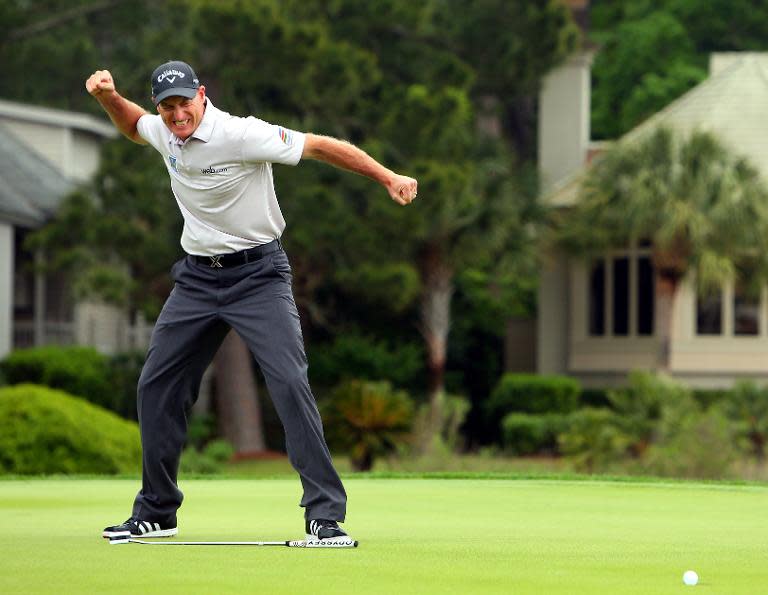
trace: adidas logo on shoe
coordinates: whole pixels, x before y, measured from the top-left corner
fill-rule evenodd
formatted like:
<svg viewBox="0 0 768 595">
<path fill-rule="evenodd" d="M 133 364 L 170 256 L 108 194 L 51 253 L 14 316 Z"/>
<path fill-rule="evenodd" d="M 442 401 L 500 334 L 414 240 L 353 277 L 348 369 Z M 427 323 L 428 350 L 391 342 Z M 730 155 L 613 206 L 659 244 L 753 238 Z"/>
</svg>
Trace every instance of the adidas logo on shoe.
<svg viewBox="0 0 768 595">
<path fill-rule="evenodd" d="M 306 541 L 311 542 L 324 541 L 322 542 L 350 541 L 351 539 L 345 531 L 339 527 L 338 523 L 334 520 L 316 519 L 306 521 L 305 525 Z"/>
<path fill-rule="evenodd" d="M 146 521 L 131 517 L 122 524 L 108 527 L 103 530 L 102 536 L 106 538 L 121 536 L 128 534 L 132 537 L 170 537 L 178 534 L 178 530 L 176 524 L 165 523 Z"/>
</svg>

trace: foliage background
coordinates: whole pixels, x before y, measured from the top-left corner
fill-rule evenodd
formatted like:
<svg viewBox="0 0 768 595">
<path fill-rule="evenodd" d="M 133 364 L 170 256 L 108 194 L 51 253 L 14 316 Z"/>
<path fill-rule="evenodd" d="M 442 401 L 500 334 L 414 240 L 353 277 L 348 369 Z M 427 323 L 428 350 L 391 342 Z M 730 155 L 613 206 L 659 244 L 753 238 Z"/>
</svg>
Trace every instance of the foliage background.
<svg viewBox="0 0 768 595">
<path fill-rule="evenodd" d="M 567 9 L 554 0 L 540 3 L 483 0 L 469 4 L 455 0 L 357 2 L 353 0 L 201 0 L 125 1 L 3 0 L 0 15 L 5 26 L 0 34 L 0 95 L 9 99 L 103 115 L 84 89 L 84 79 L 96 69 L 110 69 L 122 94 L 150 110 L 148 75 L 157 63 L 180 58 L 193 64 L 213 103 L 234 114 L 251 115 L 289 127 L 349 139 L 392 169 L 420 179 L 419 208 L 398 209 L 373 182 L 312 162 L 297 168 L 275 168 L 276 185 L 288 226 L 284 240 L 293 265 L 296 292 L 311 364 L 315 353 L 326 378 L 350 376 L 345 363 L 330 371 L 320 355 L 328 349 L 342 349 L 345 337 L 361 337 L 358 350 L 382 357 L 356 366 L 419 396 L 435 385 L 482 402 L 501 371 L 503 326 L 490 321 L 514 313 L 531 316 L 535 289 L 533 231 L 542 214 L 535 201 L 535 102 L 541 76 L 577 46 L 577 34 Z M 178 243 L 181 219 L 169 192 L 161 161 L 154 152 L 119 139 L 105 146 L 101 169 L 92 183 L 69 198 L 55 221 L 35 236 L 34 244 L 49 248 L 50 266 L 72 270 L 77 295 L 98 295 L 154 319 L 171 287 L 167 269 L 181 253 Z M 440 286 L 462 309 L 450 324 L 450 343 L 436 350 L 422 311 L 435 284 L 434 270 L 441 271 Z M 481 416 L 474 414 L 475 433 L 482 434 Z M 412 354 L 422 354 L 417 368 Z"/>
</svg>

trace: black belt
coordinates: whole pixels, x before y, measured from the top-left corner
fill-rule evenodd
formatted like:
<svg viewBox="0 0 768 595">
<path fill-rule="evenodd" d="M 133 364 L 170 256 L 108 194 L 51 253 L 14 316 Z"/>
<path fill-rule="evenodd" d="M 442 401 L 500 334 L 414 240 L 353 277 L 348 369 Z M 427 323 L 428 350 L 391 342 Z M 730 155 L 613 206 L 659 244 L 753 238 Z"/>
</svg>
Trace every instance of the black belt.
<svg viewBox="0 0 768 595">
<path fill-rule="evenodd" d="M 223 268 L 237 266 L 258 260 L 264 256 L 282 249 L 280 239 L 275 239 L 270 242 L 244 250 L 238 252 L 212 256 L 193 256 L 197 265 L 204 265 L 213 268 Z"/>
</svg>

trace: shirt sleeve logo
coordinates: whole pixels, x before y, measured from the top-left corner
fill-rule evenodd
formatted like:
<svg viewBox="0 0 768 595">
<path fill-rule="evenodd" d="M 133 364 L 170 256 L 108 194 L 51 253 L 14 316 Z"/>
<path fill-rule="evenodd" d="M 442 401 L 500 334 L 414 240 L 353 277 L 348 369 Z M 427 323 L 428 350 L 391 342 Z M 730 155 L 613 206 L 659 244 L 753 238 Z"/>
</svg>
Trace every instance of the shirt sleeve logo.
<svg viewBox="0 0 768 595">
<path fill-rule="evenodd" d="M 282 127 L 278 127 L 278 134 L 283 143 L 291 147 L 293 143 L 293 136 L 291 131 L 286 129 Z"/>
</svg>

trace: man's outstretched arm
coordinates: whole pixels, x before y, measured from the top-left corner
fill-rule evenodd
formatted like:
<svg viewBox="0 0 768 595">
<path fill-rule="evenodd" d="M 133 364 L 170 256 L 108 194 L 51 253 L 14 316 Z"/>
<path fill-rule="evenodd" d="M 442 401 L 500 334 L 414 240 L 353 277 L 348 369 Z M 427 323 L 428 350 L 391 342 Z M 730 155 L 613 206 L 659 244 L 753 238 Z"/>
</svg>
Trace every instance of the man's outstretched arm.
<svg viewBox="0 0 768 595">
<path fill-rule="evenodd" d="M 100 70 L 91 75 L 85 83 L 87 91 L 94 97 L 109 116 L 116 128 L 129 139 L 138 144 L 148 144 L 137 132 L 137 121 L 147 112 L 136 104 L 124 98 L 117 93 L 112 75 L 106 70 Z"/>
<path fill-rule="evenodd" d="M 384 186 L 393 200 L 402 205 L 407 205 L 416 198 L 418 184 L 415 179 L 397 174 L 382 165 L 359 148 L 347 142 L 332 138 L 307 133 L 306 137 L 302 157 L 322 161 L 343 169 L 351 171 L 375 180 Z"/>
</svg>

